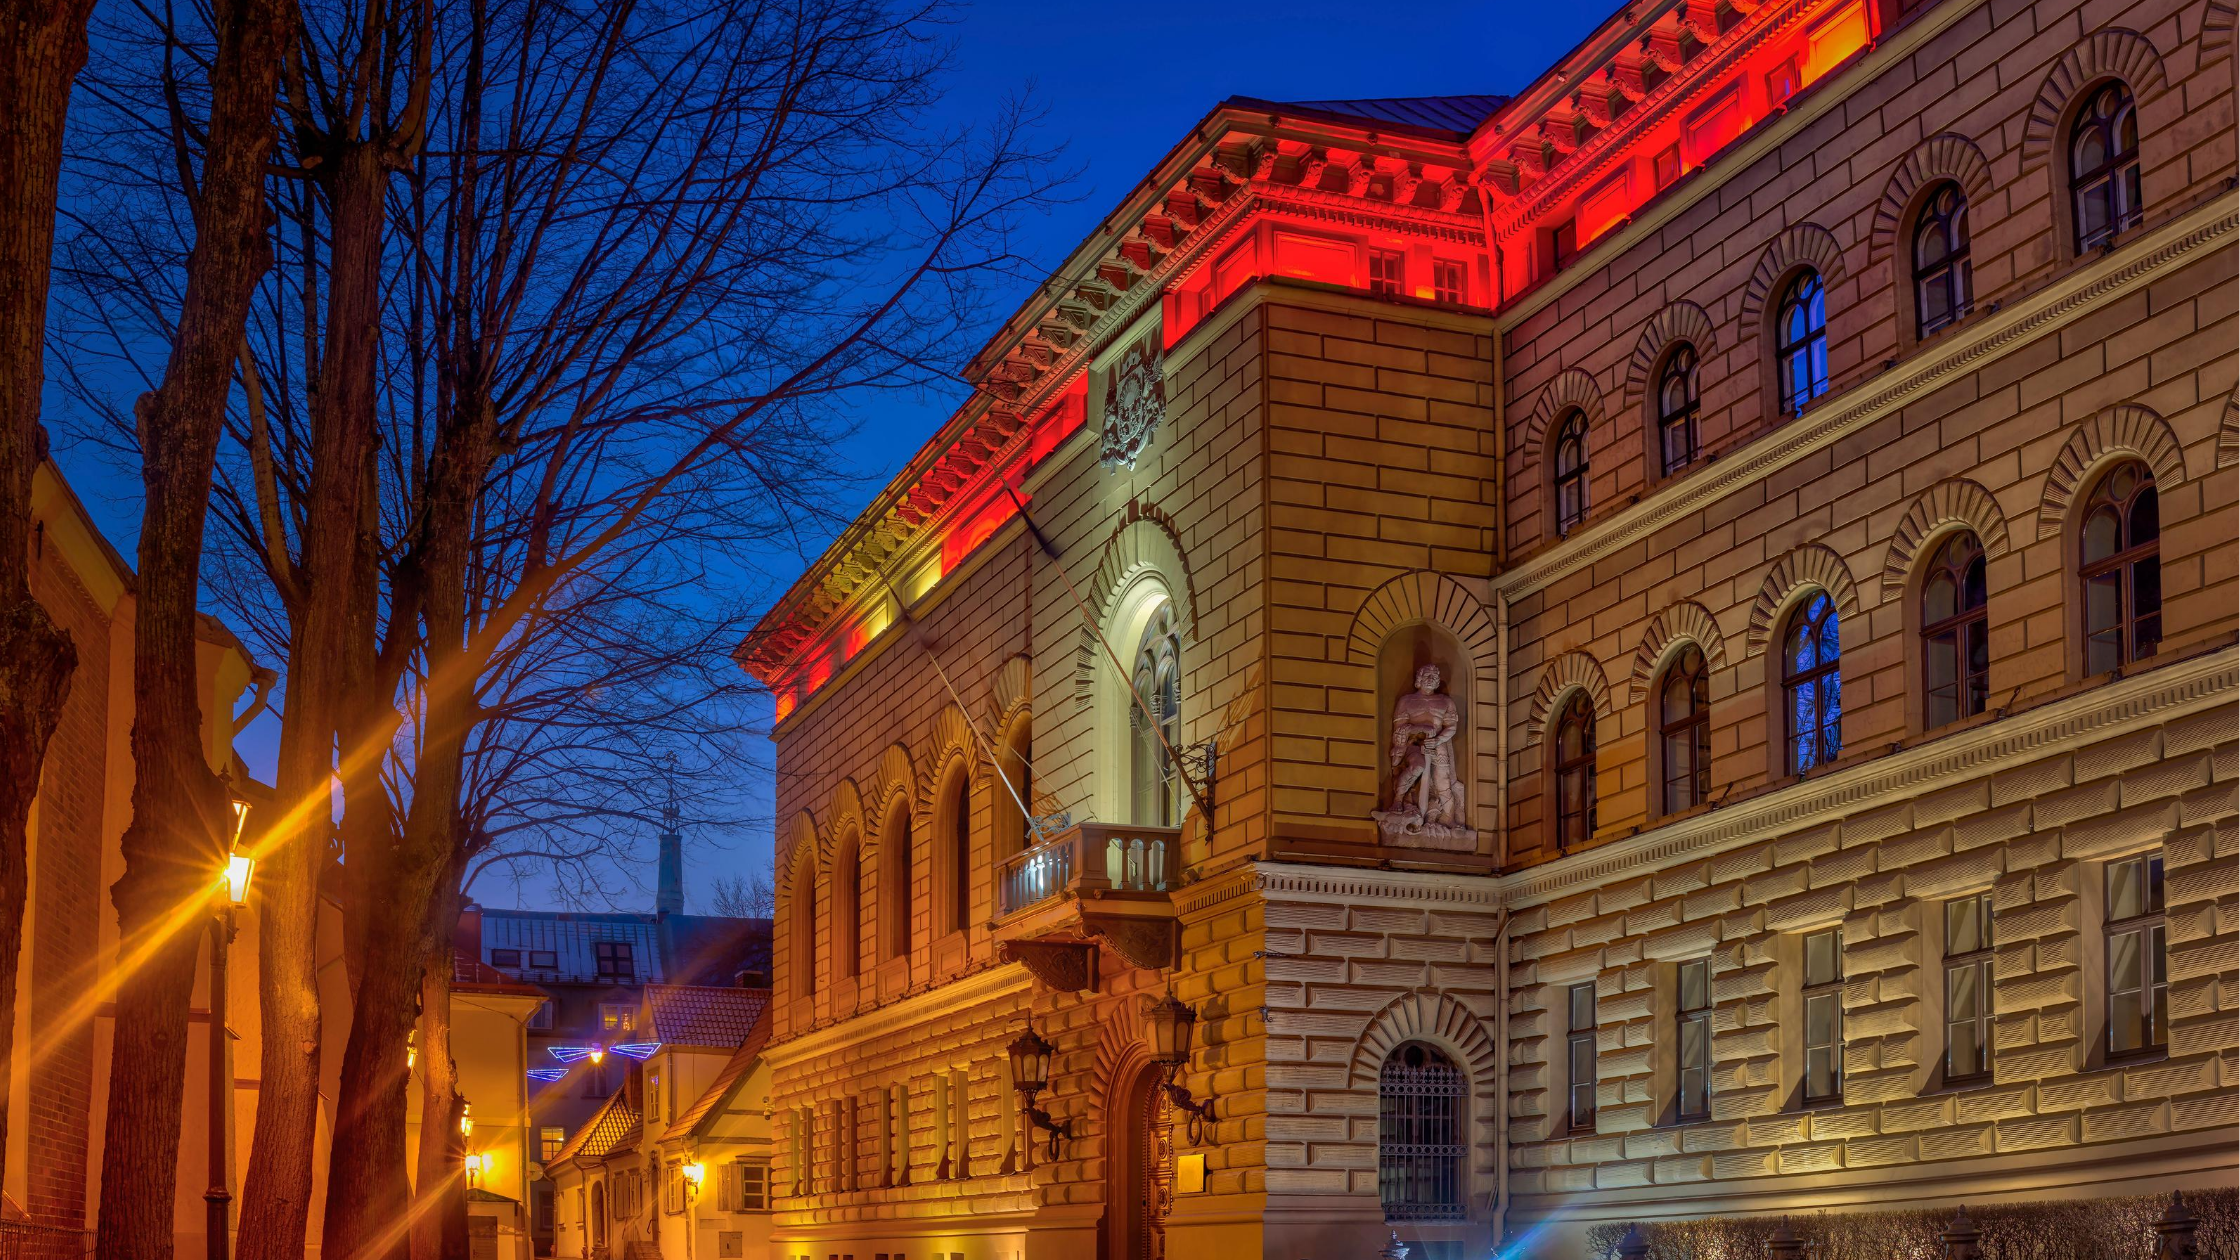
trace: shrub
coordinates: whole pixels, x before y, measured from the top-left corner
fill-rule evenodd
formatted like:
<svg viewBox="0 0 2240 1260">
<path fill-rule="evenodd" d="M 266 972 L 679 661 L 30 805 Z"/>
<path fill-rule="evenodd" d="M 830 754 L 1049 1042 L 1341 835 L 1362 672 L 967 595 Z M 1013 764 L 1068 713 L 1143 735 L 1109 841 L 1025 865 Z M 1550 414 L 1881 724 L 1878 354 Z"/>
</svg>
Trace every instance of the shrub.
<svg viewBox="0 0 2240 1260">
<path fill-rule="evenodd" d="M 2157 1237 L 2152 1224 L 2167 1210 L 2167 1197 L 2139 1196 L 2046 1202 L 1969 1205 L 1969 1214 L 1980 1231 L 1984 1260 L 2153 1260 Z M 1953 1217 L 1952 1209 L 1814 1213 L 1787 1218 L 1791 1229 L 1805 1243 L 1810 1260 L 1944 1260 L 1944 1246 L 1939 1236 Z M 1763 1260 L 1779 1218 L 1760 1216 L 1667 1221 L 1645 1226 L 1652 1260 Z M 2186 1205 L 2199 1220 L 2197 1236 L 2201 1260 L 2239 1260 L 2240 1192 L 2228 1187 L 2185 1194 Z M 1613 1256 L 1627 1227 L 1622 1222 L 1590 1228 L 1588 1256 L 1603 1260 Z"/>
</svg>

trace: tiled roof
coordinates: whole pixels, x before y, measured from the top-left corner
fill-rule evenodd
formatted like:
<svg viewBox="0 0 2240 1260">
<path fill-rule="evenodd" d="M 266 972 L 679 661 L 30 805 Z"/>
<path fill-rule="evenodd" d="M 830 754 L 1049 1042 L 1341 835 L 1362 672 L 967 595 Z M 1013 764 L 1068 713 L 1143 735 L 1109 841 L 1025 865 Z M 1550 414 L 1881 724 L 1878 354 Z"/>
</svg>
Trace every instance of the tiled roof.
<svg viewBox="0 0 2240 1260">
<path fill-rule="evenodd" d="M 617 1090 L 587 1122 L 574 1134 L 549 1163 L 557 1164 L 579 1156 L 594 1159 L 601 1158 L 621 1147 L 634 1144 L 642 1129 L 640 1113 L 628 1104 L 626 1090 Z"/>
<path fill-rule="evenodd" d="M 706 1091 L 674 1121 L 664 1135 L 664 1141 L 693 1135 L 709 1115 L 722 1109 L 737 1086 L 748 1074 L 753 1064 L 767 1045 L 771 1034 L 771 1022 L 766 1007 L 755 1021 L 752 1029 Z"/>
<path fill-rule="evenodd" d="M 646 993 L 654 1039 L 668 1045 L 735 1047 L 745 1040 L 770 999 L 770 990 L 733 987 L 666 985 L 648 985 Z"/>
<path fill-rule="evenodd" d="M 1469 133 L 1510 99 L 1499 95 L 1453 95 L 1441 96 L 1286 102 L 1277 108 L 1309 110 L 1437 131 Z"/>
</svg>

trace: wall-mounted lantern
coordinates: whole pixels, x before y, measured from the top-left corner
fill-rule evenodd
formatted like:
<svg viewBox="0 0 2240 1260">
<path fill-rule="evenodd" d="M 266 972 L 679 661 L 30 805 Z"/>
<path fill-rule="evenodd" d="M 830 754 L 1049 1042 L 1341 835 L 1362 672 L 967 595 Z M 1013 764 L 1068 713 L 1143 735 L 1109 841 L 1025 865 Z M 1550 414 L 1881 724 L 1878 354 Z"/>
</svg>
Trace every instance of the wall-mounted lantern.
<svg viewBox="0 0 2240 1260">
<path fill-rule="evenodd" d="M 1049 1133 L 1049 1158 L 1054 1161 L 1059 1157 L 1059 1140 L 1071 1138 L 1071 1120 L 1056 1121 L 1036 1104 L 1038 1094 L 1048 1087 L 1052 1045 L 1036 1033 L 1030 1020 L 1024 1032 L 1009 1044 L 1007 1051 L 1010 1060 L 1014 1087 L 1023 1097 L 1023 1111 L 1030 1124 Z"/>
<path fill-rule="evenodd" d="M 1188 1116 L 1187 1135 L 1193 1145 L 1204 1145 L 1204 1126 L 1216 1120 L 1214 1099 L 1195 1100 L 1189 1090 L 1178 1081 L 1190 1059 L 1196 1012 L 1169 992 L 1163 999 L 1145 999 L 1143 1014 L 1150 1042 L 1152 1059 L 1167 1071 L 1164 1086 L 1171 1105 Z"/>
</svg>

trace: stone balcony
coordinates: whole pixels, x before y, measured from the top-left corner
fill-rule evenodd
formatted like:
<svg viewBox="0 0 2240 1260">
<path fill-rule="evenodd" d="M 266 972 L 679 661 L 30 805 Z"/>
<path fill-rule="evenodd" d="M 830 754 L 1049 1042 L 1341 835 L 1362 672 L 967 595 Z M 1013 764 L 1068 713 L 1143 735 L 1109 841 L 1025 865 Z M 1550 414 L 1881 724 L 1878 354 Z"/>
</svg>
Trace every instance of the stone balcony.
<svg viewBox="0 0 2240 1260">
<path fill-rule="evenodd" d="M 1020 962 L 1048 985 L 1074 991 L 1095 987 L 1096 945 L 1104 945 L 1130 966 L 1164 970 L 1174 966 L 1178 932 L 1169 892 L 1178 871 L 1180 829 L 1083 822 L 1033 845 L 1003 862 L 997 871 L 997 915 L 991 927 L 1003 957 Z"/>
</svg>

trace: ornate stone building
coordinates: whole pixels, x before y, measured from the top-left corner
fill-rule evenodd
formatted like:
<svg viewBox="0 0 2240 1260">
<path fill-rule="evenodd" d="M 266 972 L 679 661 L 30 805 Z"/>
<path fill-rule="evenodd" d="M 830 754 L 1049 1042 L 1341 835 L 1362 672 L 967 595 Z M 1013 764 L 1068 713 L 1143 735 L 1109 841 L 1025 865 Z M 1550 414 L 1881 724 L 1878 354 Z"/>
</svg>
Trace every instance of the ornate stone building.
<svg viewBox="0 0 2240 1260">
<path fill-rule="evenodd" d="M 2234 10 L 2220 0 L 1663 0 L 1628 7 L 1514 97 L 1222 104 L 1165 159 L 968 369 L 976 392 L 740 648 L 778 697 L 779 888 L 772 1046 L 774 1256 L 1363 1257 L 1395 1230 L 1430 1257 L 1579 1253 L 1602 1222 L 2061 1198 L 2234 1181 L 2237 637 Z"/>
</svg>

